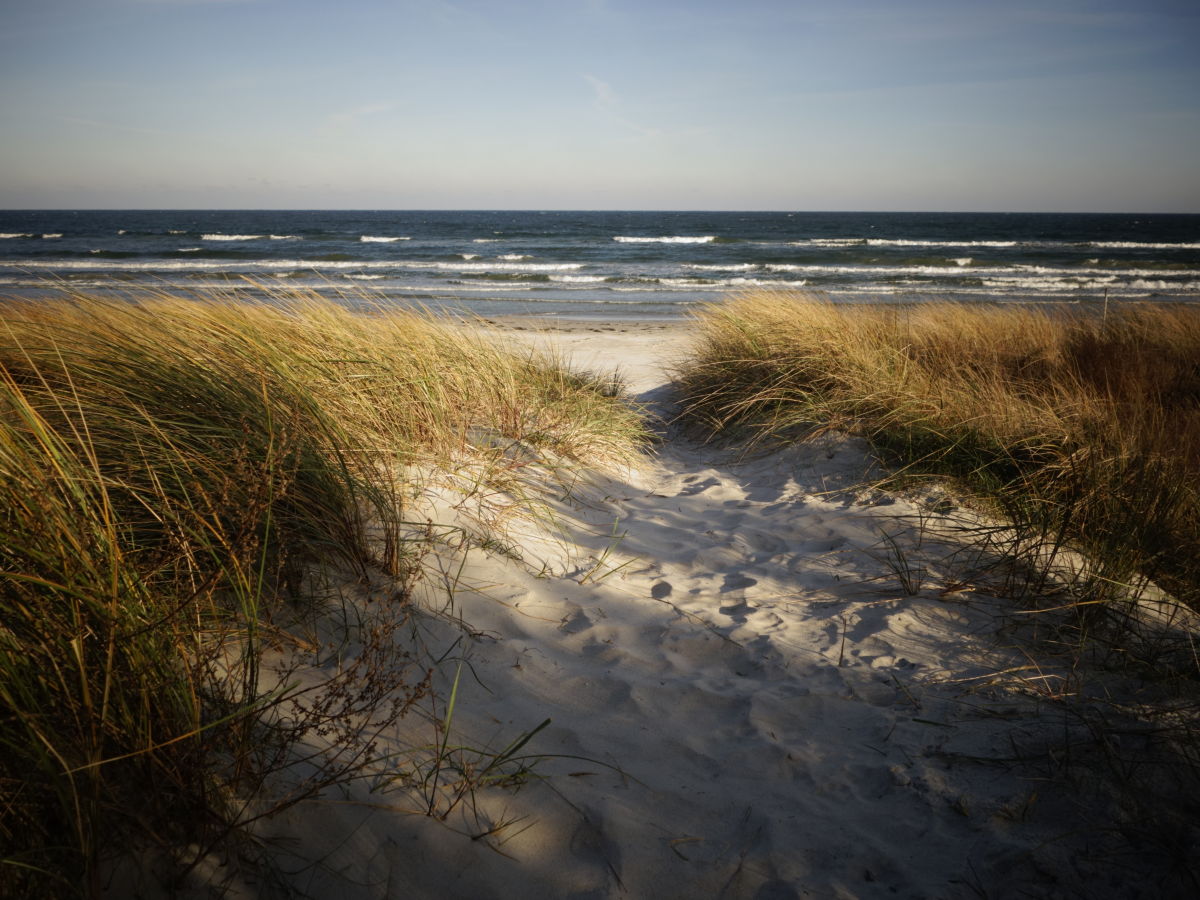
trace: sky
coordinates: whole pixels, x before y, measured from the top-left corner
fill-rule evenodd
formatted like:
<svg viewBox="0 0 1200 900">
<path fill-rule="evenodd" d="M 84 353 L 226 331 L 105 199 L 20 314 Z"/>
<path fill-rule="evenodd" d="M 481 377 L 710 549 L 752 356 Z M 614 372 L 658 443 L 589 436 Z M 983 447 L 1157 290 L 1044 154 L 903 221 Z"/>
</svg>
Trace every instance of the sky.
<svg viewBox="0 0 1200 900">
<path fill-rule="evenodd" d="M 910 210 L 1200 212 L 1200 2 L 1193 0 L 431 0 L 4 0 L 0 5 L 0 208 L 168 208 Z"/>
</svg>

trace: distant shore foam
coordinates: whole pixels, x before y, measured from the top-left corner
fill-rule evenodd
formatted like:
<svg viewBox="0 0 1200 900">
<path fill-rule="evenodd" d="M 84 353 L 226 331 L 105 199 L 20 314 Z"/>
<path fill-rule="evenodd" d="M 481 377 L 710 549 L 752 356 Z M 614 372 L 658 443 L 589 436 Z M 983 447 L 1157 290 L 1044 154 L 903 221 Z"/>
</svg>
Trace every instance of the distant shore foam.
<svg viewBox="0 0 1200 900">
<path fill-rule="evenodd" d="M 671 213 L 611 212 L 404 212 L 165 211 L 0 212 L 0 273 L 8 294 L 45 294 L 56 280 L 126 293 L 146 284 L 195 290 L 199 284 L 236 284 L 248 291 L 277 279 L 312 290 L 335 292 L 338 277 L 392 296 L 507 298 L 509 303 L 561 302 L 564 316 L 576 304 L 619 296 L 645 303 L 720 302 L 722 292 L 801 288 L 836 297 L 866 300 L 975 299 L 1064 302 L 1153 296 L 1200 302 L 1200 216 L 1051 215 Z"/>
<path fill-rule="evenodd" d="M 716 240 L 716 235 L 698 236 L 661 236 L 657 237 L 623 236 L 613 236 L 614 241 L 622 243 L 654 243 L 677 244 L 698 244 L 711 243 Z"/>
</svg>

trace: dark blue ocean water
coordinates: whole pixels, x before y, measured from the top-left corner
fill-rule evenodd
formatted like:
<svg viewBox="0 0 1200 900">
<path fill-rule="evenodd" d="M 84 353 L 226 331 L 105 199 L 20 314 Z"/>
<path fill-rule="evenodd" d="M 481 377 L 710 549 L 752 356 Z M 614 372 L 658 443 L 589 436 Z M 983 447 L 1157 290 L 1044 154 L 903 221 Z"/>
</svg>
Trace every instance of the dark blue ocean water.
<svg viewBox="0 0 1200 900">
<path fill-rule="evenodd" d="M 594 318 L 674 318 L 698 303 L 717 301 L 731 293 L 759 288 L 815 290 L 835 300 L 881 302 L 922 300 L 1080 302 L 1151 299 L 1200 300 L 1200 215 L 889 213 L 306 211 L 0 211 L 0 296 L 30 296 L 62 285 L 96 294 L 135 294 L 146 287 L 188 292 L 235 288 L 254 294 L 301 288 L 326 294 L 484 315 L 526 314 Z"/>
</svg>

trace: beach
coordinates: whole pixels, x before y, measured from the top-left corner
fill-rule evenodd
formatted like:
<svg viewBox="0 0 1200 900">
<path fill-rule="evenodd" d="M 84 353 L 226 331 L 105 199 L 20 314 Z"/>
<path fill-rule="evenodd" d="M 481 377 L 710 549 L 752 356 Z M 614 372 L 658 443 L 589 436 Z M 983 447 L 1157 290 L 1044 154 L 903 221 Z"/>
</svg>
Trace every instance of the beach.
<svg viewBox="0 0 1200 900">
<path fill-rule="evenodd" d="M 14 0 L 4 6 L 5 92 L 0 163 L 0 900 L 1200 900 L 1200 0 L 1152 3 L 456 2 L 201 0 Z"/>
<path fill-rule="evenodd" d="M 1072 675 L 1059 660 L 1030 656 L 1030 622 L 1010 603 L 956 582 L 950 565 L 965 512 L 939 491 L 902 496 L 872 488 L 879 468 L 862 440 L 834 432 L 782 451 L 751 456 L 690 440 L 672 428 L 668 370 L 688 342 L 687 325 L 558 323 L 552 330 L 512 319 L 488 327 L 507 346 L 548 351 L 575 367 L 622 374 L 629 396 L 659 422 L 660 444 L 635 467 L 585 475 L 566 492 L 546 496 L 547 515 L 507 523 L 508 550 L 442 551 L 432 566 L 418 632 L 426 654 L 444 660 L 433 675 L 443 703 L 427 721 L 410 716 L 399 724 L 398 745 L 423 740 L 452 748 L 467 791 L 418 797 L 390 785 L 386 770 L 350 789 L 303 803 L 264 824 L 261 834 L 287 884 L 311 897 L 502 898 L 888 898 L 1165 896 L 1146 875 L 1161 866 L 1149 849 L 1137 860 L 1110 849 L 1104 830 L 1079 827 L 1112 799 L 1079 749 L 1076 769 L 1053 772 L 1055 755 L 1078 726 L 1050 701 Z M 435 523 L 462 522 L 464 507 L 434 492 L 417 513 Z M 200 879 L 231 880 L 229 896 L 254 896 L 261 884 L 219 867 L 200 871 Z"/>
</svg>

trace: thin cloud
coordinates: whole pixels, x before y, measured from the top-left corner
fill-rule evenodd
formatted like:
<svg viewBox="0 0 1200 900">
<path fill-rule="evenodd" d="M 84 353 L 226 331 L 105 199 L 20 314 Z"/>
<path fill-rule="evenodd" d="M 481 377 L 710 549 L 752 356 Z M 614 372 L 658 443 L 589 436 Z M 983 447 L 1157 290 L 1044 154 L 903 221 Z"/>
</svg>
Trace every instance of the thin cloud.
<svg viewBox="0 0 1200 900">
<path fill-rule="evenodd" d="M 584 78 L 593 89 L 595 102 L 598 107 L 611 110 L 618 106 L 618 99 L 615 91 L 609 84 L 590 74 L 584 74 Z"/>
<path fill-rule="evenodd" d="M 623 105 L 618 94 L 610 84 L 590 74 L 584 74 L 583 77 L 592 90 L 594 106 L 626 128 L 635 132 L 646 138 L 658 138 L 662 133 L 660 129 L 642 125 L 628 117 L 622 109 Z"/>
</svg>

